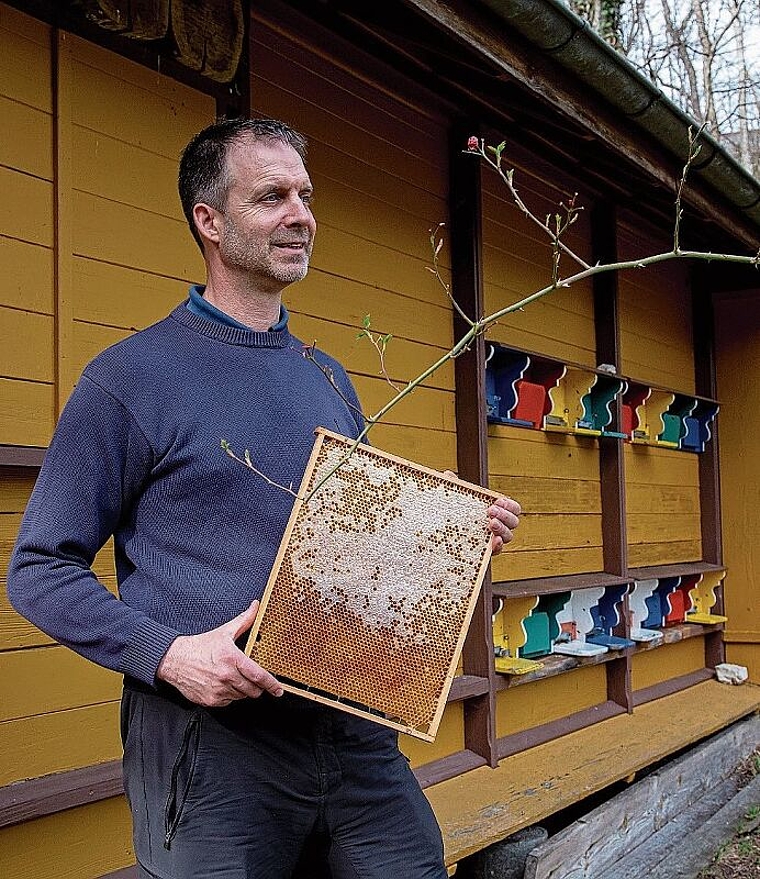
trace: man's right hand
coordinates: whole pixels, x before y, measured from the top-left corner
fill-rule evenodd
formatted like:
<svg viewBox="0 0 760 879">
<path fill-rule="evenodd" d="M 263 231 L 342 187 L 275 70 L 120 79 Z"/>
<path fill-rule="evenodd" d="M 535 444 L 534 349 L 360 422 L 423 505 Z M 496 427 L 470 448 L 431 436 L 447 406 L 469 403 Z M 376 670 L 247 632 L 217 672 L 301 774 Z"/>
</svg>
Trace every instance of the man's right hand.
<svg viewBox="0 0 760 879">
<path fill-rule="evenodd" d="M 157 678 L 171 684 L 190 701 L 208 707 L 223 707 L 234 701 L 248 697 L 256 698 L 266 691 L 275 696 L 283 695 L 283 688 L 274 677 L 242 652 L 235 643 L 237 638 L 252 626 L 259 608 L 259 601 L 254 601 L 248 609 L 229 622 L 211 631 L 195 635 L 178 636 L 168 649 L 157 669 Z"/>
</svg>

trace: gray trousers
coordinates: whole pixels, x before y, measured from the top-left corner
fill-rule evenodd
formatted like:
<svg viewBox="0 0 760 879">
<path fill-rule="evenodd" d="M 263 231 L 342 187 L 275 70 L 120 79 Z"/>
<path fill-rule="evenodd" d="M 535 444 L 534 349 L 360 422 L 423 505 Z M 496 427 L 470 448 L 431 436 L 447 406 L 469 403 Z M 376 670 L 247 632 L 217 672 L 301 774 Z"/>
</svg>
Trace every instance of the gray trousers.
<svg viewBox="0 0 760 879">
<path fill-rule="evenodd" d="M 135 851 L 143 879 L 390 879 L 446 879 L 441 838 L 435 818 L 404 756 L 398 751 L 396 734 L 382 726 L 291 695 L 242 701 L 226 709 L 208 710 L 127 681 L 122 702 L 125 788 L 133 817 Z"/>
</svg>

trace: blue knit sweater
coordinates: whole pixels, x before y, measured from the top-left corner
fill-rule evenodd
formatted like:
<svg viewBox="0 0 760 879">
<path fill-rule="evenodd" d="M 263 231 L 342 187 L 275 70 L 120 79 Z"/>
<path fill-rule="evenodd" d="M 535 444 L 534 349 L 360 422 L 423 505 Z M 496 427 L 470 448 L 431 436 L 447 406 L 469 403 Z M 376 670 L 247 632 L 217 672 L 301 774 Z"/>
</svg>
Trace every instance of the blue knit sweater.
<svg viewBox="0 0 760 879">
<path fill-rule="evenodd" d="M 87 366 L 62 415 L 25 514 L 8 573 L 8 591 L 13 607 L 52 637 L 99 664 L 152 684 L 159 663 L 176 635 L 207 631 L 231 619 L 263 593 L 294 499 L 228 458 L 219 442 L 225 438 L 237 453 L 249 449 L 255 466 L 278 484 L 299 486 L 319 425 L 355 437 L 361 418 L 336 392 L 321 369 L 303 355 L 304 345 L 285 329 L 260 332 L 227 326 L 190 311 L 183 302 L 168 318 L 108 349 Z M 120 601 L 98 582 L 90 567 L 95 555 L 113 533 Z M 345 372 L 335 361 L 316 350 L 316 361 L 331 370 L 344 397 L 358 407 L 356 395 Z"/>
</svg>

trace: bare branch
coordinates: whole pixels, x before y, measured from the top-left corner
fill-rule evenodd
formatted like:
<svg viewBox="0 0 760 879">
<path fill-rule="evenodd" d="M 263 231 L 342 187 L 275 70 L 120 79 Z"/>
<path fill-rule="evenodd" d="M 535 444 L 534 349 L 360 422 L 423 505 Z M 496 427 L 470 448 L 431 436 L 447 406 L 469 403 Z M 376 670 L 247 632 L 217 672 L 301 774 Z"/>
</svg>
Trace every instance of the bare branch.
<svg viewBox="0 0 760 879">
<path fill-rule="evenodd" d="M 289 487 L 276 482 L 267 476 L 252 463 L 250 453 L 247 448 L 244 453 L 244 458 L 241 458 L 235 454 L 226 439 L 221 439 L 221 447 L 229 457 L 246 467 L 253 472 L 271 486 L 283 491 L 297 498 L 298 494 L 294 491 L 291 483 Z"/>
<path fill-rule="evenodd" d="M 323 374 L 341 399 L 354 414 L 358 414 L 362 418 L 364 417 L 361 409 L 352 402 L 339 387 L 336 381 L 333 370 L 327 366 L 322 364 L 317 360 L 315 355 L 316 347 L 316 339 L 311 346 L 304 346 L 301 351 L 303 357 L 313 363 Z"/>
<path fill-rule="evenodd" d="M 561 241 L 561 234 L 551 228 L 549 217 L 542 221 L 525 204 L 514 184 L 514 169 L 505 170 L 502 164 L 502 154 L 505 147 L 505 142 L 496 147 L 485 147 L 484 141 L 471 137 L 468 142 L 467 153 L 480 156 L 491 167 L 495 170 L 506 185 L 516 206 L 529 220 L 541 228 L 543 232 L 547 234 L 554 247 L 567 255 L 581 267 L 588 268 L 588 264 L 577 254 Z"/>
<path fill-rule="evenodd" d="M 428 267 L 428 269 L 435 277 L 445 292 L 453 307 L 464 321 L 472 327 L 473 321 L 469 318 L 456 301 L 451 291 L 450 285 L 442 278 L 440 271 L 438 257 L 444 243 L 442 233 L 445 223 L 441 222 L 434 229 L 430 230 L 430 241 L 432 252 L 433 267 Z"/>
</svg>

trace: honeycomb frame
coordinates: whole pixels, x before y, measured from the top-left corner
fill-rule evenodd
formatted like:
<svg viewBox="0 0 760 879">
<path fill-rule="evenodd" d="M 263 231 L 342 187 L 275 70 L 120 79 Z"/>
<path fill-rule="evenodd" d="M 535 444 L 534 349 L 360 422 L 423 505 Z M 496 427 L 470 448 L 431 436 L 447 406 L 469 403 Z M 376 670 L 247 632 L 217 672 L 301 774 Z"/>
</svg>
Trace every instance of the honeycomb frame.
<svg viewBox="0 0 760 879">
<path fill-rule="evenodd" d="M 371 720 L 429 742 L 435 739 L 465 637 L 491 556 L 491 535 L 486 511 L 499 494 L 362 444 L 344 461 L 354 441 L 318 427 L 315 443 L 253 626 L 244 652 L 277 677 L 285 690 Z M 342 466 L 304 503 L 313 486 L 340 461 Z"/>
</svg>

